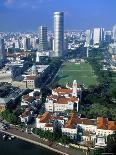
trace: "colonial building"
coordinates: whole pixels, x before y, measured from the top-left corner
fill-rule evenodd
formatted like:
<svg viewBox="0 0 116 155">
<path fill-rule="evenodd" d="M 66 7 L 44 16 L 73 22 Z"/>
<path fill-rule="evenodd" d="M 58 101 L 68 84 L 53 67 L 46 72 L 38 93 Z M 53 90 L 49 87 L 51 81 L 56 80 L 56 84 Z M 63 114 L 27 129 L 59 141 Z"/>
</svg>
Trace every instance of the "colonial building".
<svg viewBox="0 0 116 155">
<path fill-rule="evenodd" d="M 46 101 L 45 106 L 46 111 L 53 112 L 62 112 L 66 110 L 74 110 L 78 111 L 79 107 L 79 104 L 78 91 L 82 91 L 80 90 L 78 90 L 76 80 L 74 80 L 73 85 L 73 87 L 71 88 L 59 88 L 61 87 L 52 90 L 52 95 L 47 97 Z"/>
<path fill-rule="evenodd" d="M 26 95 L 23 95 L 22 97 L 21 106 L 28 107 L 30 107 L 35 108 L 33 107 L 38 107 L 39 104 L 41 104 L 41 96 L 40 89 L 33 89 L 35 90 L 30 93 Z"/>
<path fill-rule="evenodd" d="M 25 123 L 29 123 L 27 122 L 31 121 L 32 118 L 34 114 L 33 111 L 32 112 L 30 108 L 26 108 L 24 112 L 22 113 L 20 117 L 21 121 L 21 122 Z"/>
</svg>

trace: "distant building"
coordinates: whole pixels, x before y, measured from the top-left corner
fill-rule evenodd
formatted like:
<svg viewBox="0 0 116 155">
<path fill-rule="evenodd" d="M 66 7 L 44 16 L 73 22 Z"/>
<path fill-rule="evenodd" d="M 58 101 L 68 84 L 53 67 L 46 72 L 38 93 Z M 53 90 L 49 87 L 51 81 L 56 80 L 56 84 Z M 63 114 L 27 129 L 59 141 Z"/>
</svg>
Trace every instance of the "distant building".
<svg viewBox="0 0 116 155">
<path fill-rule="evenodd" d="M 31 50 L 31 45 L 30 38 L 26 38 L 26 50 Z"/>
<path fill-rule="evenodd" d="M 85 34 L 86 32 L 86 47 L 89 47 L 91 45 L 92 41 L 92 34 L 91 30 L 86 30 Z"/>
<path fill-rule="evenodd" d="M 5 52 L 5 48 L 4 39 L 2 38 L 0 38 L 0 60 L 3 59 L 5 59 L 6 53 Z"/>
<path fill-rule="evenodd" d="M 46 51 L 48 48 L 47 33 L 47 27 L 40 26 L 39 29 L 39 45 L 38 50 L 41 51 Z"/>
<path fill-rule="evenodd" d="M 62 12 L 54 12 L 54 44 L 53 47 L 54 47 L 53 51 L 54 49 L 53 53 L 53 57 L 62 57 L 63 56 L 64 46 L 64 13 Z"/>
<path fill-rule="evenodd" d="M 68 38 L 66 36 L 64 39 L 64 52 L 66 53 L 68 49 Z"/>
<path fill-rule="evenodd" d="M 50 52 L 48 51 L 38 52 L 37 50 L 36 55 L 36 62 L 42 63 L 47 62 L 48 62 L 50 54 Z"/>
<path fill-rule="evenodd" d="M 116 41 L 116 24 L 113 26 L 112 37 L 115 43 Z"/>
<path fill-rule="evenodd" d="M 23 90 L 20 89 L 16 87 L 11 86 L 10 84 L 5 82 L 6 83 L 2 83 L 0 86 L 0 111 L 4 111 L 6 108 L 8 106 L 14 103 L 16 99 L 22 95 L 23 94 Z"/>
<path fill-rule="evenodd" d="M 53 37 L 52 36 L 48 38 L 48 48 L 49 50 L 53 50 Z"/>
<path fill-rule="evenodd" d="M 112 39 L 112 32 L 110 31 L 105 31 L 105 42 L 110 43 L 111 43 Z"/>
<path fill-rule="evenodd" d="M 104 42 L 104 29 L 102 28 L 96 28 L 94 29 L 93 38 L 93 43 L 94 45 L 98 45 L 98 46 L 102 43 Z"/>
</svg>

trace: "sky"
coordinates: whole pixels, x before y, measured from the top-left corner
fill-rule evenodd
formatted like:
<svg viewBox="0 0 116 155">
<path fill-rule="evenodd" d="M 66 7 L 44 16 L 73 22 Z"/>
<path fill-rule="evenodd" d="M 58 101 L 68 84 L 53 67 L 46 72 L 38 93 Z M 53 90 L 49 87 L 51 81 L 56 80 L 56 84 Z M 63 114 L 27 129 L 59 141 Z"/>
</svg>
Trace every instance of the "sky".
<svg viewBox="0 0 116 155">
<path fill-rule="evenodd" d="M 39 25 L 48 26 L 48 30 L 53 30 L 53 12 L 58 11 L 63 11 L 65 15 L 65 30 L 74 30 L 87 29 L 97 27 L 103 27 L 107 29 L 111 29 L 114 24 L 116 23 L 116 0 L 0 0 L 0 32 L 6 32 L 27 31 L 25 32 L 32 31 L 37 31 Z"/>
</svg>

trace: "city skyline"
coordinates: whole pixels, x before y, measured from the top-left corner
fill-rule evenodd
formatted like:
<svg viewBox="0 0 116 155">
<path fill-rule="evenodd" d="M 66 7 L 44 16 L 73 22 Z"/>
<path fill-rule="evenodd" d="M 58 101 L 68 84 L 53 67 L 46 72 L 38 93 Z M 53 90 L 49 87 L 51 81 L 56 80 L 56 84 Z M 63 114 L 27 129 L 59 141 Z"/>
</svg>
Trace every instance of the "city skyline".
<svg viewBox="0 0 116 155">
<path fill-rule="evenodd" d="M 105 0 L 95 0 L 93 3 L 93 0 L 87 0 L 89 1 L 81 0 L 64 0 L 63 2 L 60 0 L 34 0 L 36 1 L 30 0 L 0 0 L 0 20 L 1 18 L 0 27 L 0 31 L 6 32 L 13 31 L 11 32 L 22 31 L 37 31 L 37 27 L 41 25 L 49 27 L 48 28 L 48 30 L 53 30 L 53 13 L 58 11 L 62 12 L 63 11 L 65 15 L 65 30 L 70 29 L 79 29 L 77 30 L 83 29 L 87 29 L 97 27 L 103 27 L 110 30 L 115 23 L 115 16 L 116 12 L 115 8 L 116 2 L 115 0 L 112 0 L 112 3 Z"/>
</svg>

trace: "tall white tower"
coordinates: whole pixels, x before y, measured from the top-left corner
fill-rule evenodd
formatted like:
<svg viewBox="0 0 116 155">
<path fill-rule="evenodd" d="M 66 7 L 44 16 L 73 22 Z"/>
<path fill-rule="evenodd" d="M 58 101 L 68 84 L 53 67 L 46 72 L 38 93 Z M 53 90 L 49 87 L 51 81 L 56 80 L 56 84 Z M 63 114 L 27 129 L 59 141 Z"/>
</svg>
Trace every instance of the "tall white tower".
<svg viewBox="0 0 116 155">
<path fill-rule="evenodd" d="M 77 81 L 75 79 L 73 82 L 73 89 L 72 96 L 78 97 L 77 96 Z"/>
<path fill-rule="evenodd" d="M 64 13 L 62 12 L 54 12 L 54 48 L 53 57 L 59 57 L 63 56 L 64 46 Z"/>
</svg>

